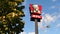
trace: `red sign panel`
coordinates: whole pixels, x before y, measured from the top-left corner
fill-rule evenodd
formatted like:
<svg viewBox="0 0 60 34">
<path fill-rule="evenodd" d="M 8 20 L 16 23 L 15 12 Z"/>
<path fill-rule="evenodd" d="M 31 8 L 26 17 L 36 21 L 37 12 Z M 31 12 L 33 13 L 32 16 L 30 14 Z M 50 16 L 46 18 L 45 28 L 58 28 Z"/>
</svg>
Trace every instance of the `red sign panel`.
<svg viewBox="0 0 60 34">
<path fill-rule="evenodd" d="M 30 12 L 36 14 L 41 14 L 42 12 L 41 13 L 42 7 L 41 5 L 36 5 L 30 4 Z"/>
</svg>

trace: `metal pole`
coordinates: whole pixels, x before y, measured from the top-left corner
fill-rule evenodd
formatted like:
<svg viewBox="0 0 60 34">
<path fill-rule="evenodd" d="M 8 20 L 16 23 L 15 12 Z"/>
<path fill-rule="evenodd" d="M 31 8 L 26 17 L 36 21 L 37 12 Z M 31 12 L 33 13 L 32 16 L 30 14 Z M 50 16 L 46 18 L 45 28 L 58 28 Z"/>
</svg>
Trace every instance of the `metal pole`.
<svg viewBox="0 0 60 34">
<path fill-rule="evenodd" d="M 38 26 L 37 19 L 35 19 L 35 34 L 38 34 Z"/>
</svg>

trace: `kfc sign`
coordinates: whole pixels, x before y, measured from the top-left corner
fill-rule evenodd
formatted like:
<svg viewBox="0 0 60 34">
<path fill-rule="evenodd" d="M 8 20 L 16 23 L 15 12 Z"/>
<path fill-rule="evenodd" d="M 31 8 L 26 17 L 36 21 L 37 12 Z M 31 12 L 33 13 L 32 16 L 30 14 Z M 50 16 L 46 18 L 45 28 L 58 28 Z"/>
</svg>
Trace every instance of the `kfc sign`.
<svg viewBox="0 0 60 34">
<path fill-rule="evenodd" d="M 30 4 L 30 10 L 31 12 L 29 13 L 39 14 L 43 13 L 41 12 L 42 8 L 42 6 L 40 5 L 36 5 Z"/>
<path fill-rule="evenodd" d="M 29 6 L 30 11 L 31 21 L 35 21 L 35 18 L 39 23 L 41 18 L 42 20 L 41 12 L 42 14 L 42 6 L 40 5 L 30 4 L 30 8 Z"/>
</svg>

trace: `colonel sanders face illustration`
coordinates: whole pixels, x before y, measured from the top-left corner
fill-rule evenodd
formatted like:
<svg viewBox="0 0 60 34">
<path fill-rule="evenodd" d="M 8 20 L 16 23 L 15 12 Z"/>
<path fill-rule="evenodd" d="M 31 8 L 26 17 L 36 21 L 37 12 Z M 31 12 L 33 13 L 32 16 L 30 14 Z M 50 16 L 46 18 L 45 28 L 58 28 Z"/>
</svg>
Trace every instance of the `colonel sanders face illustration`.
<svg viewBox="0 0 60 34">
<path fill-rule="evenodd" d="M 33 5 L 34 9 L 34 12 L 40 13 L 40 11 L 38 5 Z"/>
<path fill-rule="evenodd" d="M 38 12 L 39 10 L 38 9 L 38 5 L 33 5 L 34 9 L 34 12 Z"/>
<path fill-rule="evenodd" d="M 43 13 L 40 11 L 42 10 L 42 6 L 40 5 L 30 4 L 30 7 L 31 13 L 39 14 Z"/>
</svg>

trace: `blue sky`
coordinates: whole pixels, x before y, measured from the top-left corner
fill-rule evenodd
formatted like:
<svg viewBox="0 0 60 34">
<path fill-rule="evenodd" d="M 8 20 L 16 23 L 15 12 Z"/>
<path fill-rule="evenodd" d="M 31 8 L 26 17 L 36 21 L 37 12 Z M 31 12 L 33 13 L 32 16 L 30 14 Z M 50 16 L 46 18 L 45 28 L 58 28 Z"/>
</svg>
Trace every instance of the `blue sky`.
<svg viewBox="0 0 60 34">
<path fill-rule="evenodd" d="M 60 0 L 24 0 L 26 1 L 22 4 L 25 5 L 25 9 L 23 10 L 25 14 L 25 17 L 23 17 L 24 23 L 25 21 L 24 32 L 20 33 L 23 34 L 34 34 L 35 30 L 35 23 L 32 21 L 30 21 L 30 15 L 29 11 L 30 13 L 29 8 L 29 4 L 33 4 L 42 5 L 42 14 L 43 18 L 42 18 L 41 22 L 38 22 L 39 32 L 39 34 L 60 34 Z M 45 27 L 48 25 L 51 27 L 49 28 Z"/>
</svg>

